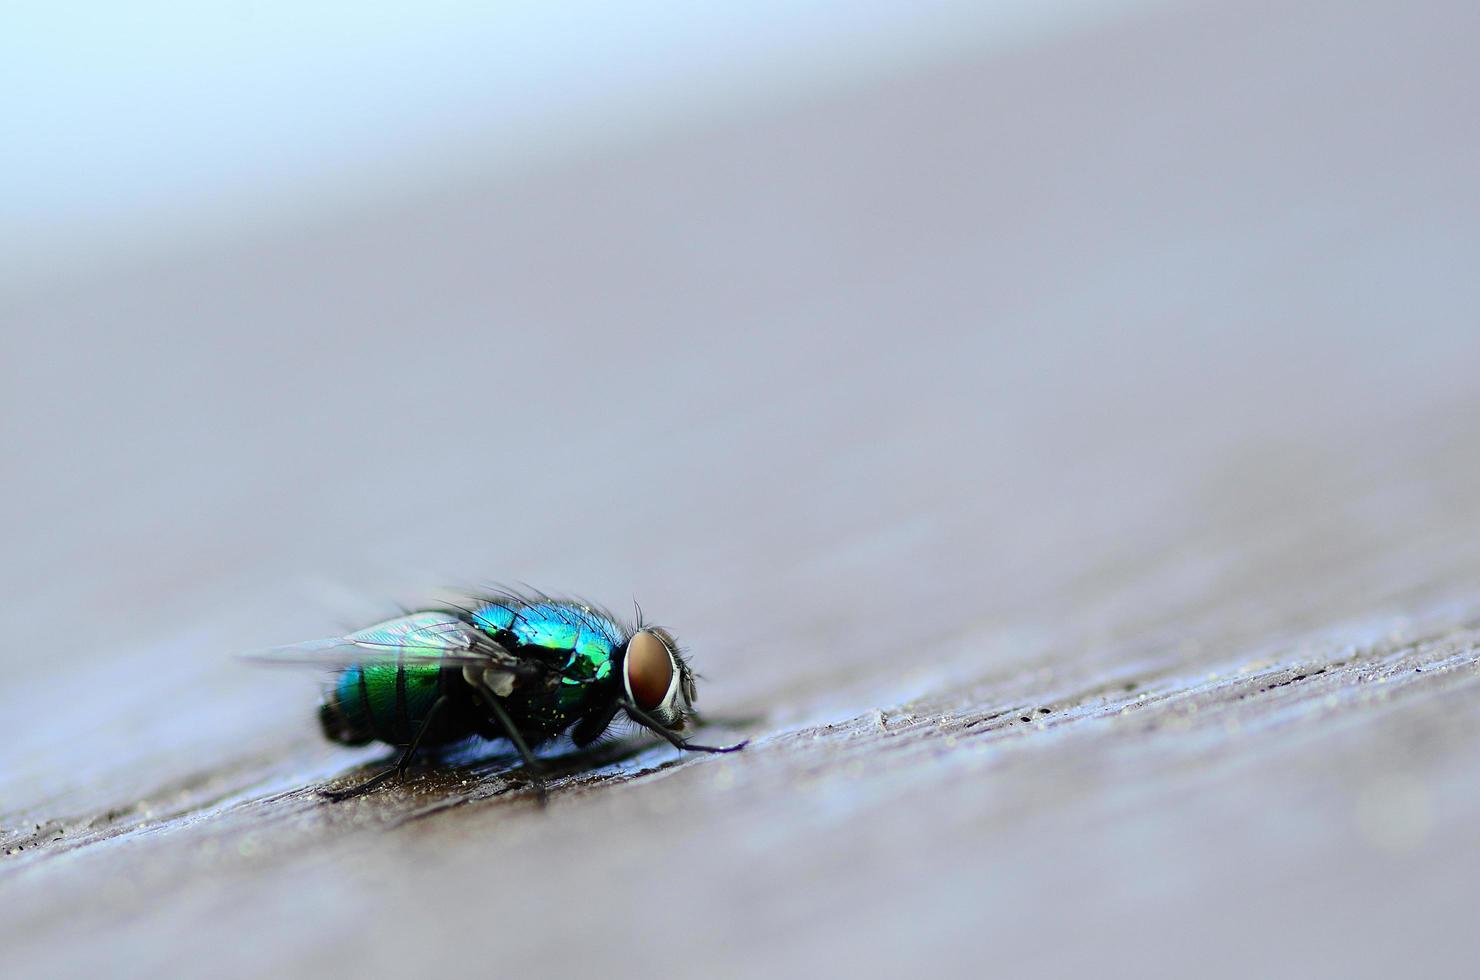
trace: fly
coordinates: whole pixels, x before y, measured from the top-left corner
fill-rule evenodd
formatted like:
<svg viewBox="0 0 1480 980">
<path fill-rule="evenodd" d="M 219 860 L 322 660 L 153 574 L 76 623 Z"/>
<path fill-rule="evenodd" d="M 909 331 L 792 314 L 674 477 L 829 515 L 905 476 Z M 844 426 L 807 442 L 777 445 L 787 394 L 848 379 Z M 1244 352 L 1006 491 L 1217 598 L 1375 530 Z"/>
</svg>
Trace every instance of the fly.
<svg viewBox="0 0 1480 980">
<path fill-rule="evenodd" d="M 318 717 L 326 738 L 352 747 L 378 741 L 404 749 L 398 763 L 351 789 L 320 792 L 333 801 L 362 795 L 394 774 L 402 774 L 417 753 L 477 737 L 507 740 L 518 752 L 544 797 L 544 782 L 532 748 L 568 732 L 577 748 L 591 744 L 607 730 L 619 713 L 685 751 L 732 752 L 747 743 L 718 747 L 690 743 L 678 734 L 694 716 L 695 678 L 670 632 L 640 621 L 628 627 L 608 613 L 583 602 L 509 593 L 478 598 L 470 603 L 409 613 L 342 637 L 295 644 L 244 655 L 251 660 L 328 666 L 336 672 L 322 699 Z"/>
</svg>

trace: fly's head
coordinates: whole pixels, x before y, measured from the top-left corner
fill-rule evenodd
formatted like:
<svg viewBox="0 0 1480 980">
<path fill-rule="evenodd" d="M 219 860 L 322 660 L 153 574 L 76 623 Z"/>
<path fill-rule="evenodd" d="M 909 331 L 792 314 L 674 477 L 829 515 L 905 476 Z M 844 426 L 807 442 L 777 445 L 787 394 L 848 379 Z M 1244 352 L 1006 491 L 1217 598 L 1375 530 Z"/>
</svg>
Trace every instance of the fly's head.
<svg viewBox="0 0 1480 980">
<path fill-rule="evenodd" d="M 692 713 L 696 695 L 694 676 L 681 654 L 671 634 L 658 627 L 644 627 L 634 633 L 625 646 L 622 671 L 624 689 L 627 699 L 641 711 L 670 730 L 682 730 Z"/>
</svg>

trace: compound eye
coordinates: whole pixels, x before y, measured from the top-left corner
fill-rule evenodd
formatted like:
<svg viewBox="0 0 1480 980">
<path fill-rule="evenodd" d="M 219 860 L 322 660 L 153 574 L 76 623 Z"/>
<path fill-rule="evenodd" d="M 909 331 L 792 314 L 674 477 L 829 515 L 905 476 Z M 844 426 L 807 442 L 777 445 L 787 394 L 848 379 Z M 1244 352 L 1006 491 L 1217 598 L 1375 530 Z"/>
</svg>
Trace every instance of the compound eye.
<svg viewBox="0 0 1480 980">
<path fill-rule="evenodd" d="M 636 633 L 629 642 L 625 660 L 625 679 L 628 692 L 638 707 L 644 710 L 654 710 L 664 702 L 671 684 L 674 670 L 673 662 L 666 644 L 657 636 L 649 631 L 644 630 Z"/>
</svg>

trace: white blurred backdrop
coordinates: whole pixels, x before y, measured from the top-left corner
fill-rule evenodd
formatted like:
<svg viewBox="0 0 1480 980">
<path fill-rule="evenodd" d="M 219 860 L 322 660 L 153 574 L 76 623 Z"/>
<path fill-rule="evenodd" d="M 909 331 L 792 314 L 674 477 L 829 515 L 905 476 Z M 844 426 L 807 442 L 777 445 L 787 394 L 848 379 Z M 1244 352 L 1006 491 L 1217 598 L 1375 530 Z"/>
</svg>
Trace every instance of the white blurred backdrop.
<svg viewBox="0 0 1480 980">
<path fill-rule="evenodd" d="M 158 0 L 118 3 L 12 0 L 0 17 L 0 290 L 146 250 L 166 250 L 203 237 L 243 234 L 458 178 L 481 179 L 641 138 L 643 133 L 862 80 L 951 55 L 1021 44 L 1049 32 L 1082 26 L 1147 0 L 1013 0 L 985 5 L 964 0 L 687 4 L 648 0 L 626 3 L 435 0 L 423 3 L 174 2 Z"/>
</svg>

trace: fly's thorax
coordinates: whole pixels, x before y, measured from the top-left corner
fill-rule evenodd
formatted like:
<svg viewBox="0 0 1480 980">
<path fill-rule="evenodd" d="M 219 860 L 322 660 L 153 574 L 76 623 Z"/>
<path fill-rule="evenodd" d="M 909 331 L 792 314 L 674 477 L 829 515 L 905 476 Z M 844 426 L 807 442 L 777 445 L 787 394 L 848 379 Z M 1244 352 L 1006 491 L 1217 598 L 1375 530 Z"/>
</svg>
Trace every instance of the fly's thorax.
<svg viewBox="0 0 1480 980">
<path fill-rule="evenodd" d="M 518 701 L 548 701 L 548 707 L 563 713 L 583 714 L 594 693 L 613 675 L 616 652 L 625 639 L 624 631 L 609 615 L 583 603 L 557 600 L 525 601 L 510 597 L 485 603 L 470 612 L 472 624 L 492 637 L 498 646 L 508 651 L 509 657 L 484 667 L 476 665 L 464 670 L 464 678 L 473 688 Z"/>
<path fill-rule="evenodd" d="M 640 710 L 670 729 L 682 729 L 696 699 L 696 694 L 693 676 L 670 632 L 657 627 L 645 627 L 632 635 L 621 651 L 623 689 L 627 699 Z"/>
</svg>

